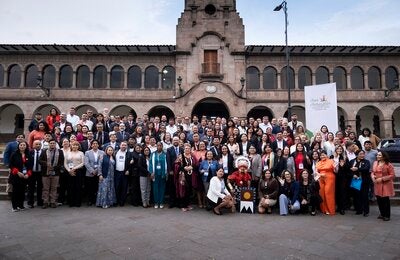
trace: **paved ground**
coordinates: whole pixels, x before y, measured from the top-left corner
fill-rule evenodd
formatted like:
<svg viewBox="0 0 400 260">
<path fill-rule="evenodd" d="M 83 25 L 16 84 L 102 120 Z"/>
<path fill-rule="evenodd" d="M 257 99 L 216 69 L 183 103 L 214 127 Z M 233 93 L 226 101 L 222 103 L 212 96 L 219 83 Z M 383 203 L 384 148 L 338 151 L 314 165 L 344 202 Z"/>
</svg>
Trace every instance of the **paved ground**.
<svg viewBox="0 0 400 260">
<path fill-rule="evenodd" d="M 104 209 L 83 207 L 78 209 L 65 207 L 44 210 L 39 208 L 31 209 L 23 212 L 11 213 L 10 201 L 0 201 L 0 259 L 214 259 L 330 259 L 334 258 L 347 259 L 400 259 L 400 207 L 392 207 L 392 221 L 386 222 L 377 219 L 377 208 L 373 206 L 369 217 L 355 216 L 353 212 L 349 212 L 344 216 L 330 216 L 318 215 L 314 217 L 298 215 L 282 217 L 275 213 L 271 215 L 225 214 L 219 217 L 204 210 L 197 209 L 184 213 L 176 209 L 148 209 L 128 207 Z"/>
</svg>

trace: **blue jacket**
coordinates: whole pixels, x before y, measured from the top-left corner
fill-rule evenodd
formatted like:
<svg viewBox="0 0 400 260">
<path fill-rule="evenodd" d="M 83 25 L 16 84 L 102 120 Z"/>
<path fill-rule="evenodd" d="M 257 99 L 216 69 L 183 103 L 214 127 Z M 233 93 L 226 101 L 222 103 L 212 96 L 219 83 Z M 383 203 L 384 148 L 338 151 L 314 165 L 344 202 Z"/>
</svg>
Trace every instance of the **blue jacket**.
<svg viewBox="0 0 400 260">
<path fill-rule="evenodd" d="M 203 182 L 210 182 L 211 178 L 215 176 L 216 176 L 216 172 L 218 168 L 218 162 L 214 160 L 211 161 L 211 164 L 209 164 L 208 160 L 202 160 L 199 166 L 199 171 L 202 177 Z"/>
</svg>

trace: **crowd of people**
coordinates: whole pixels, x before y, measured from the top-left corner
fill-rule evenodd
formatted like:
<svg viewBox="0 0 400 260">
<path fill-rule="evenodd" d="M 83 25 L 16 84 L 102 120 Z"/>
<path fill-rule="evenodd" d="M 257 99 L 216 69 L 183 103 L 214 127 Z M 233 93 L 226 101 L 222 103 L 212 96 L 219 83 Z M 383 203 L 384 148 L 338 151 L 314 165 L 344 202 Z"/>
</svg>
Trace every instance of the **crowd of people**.
<svg viewBox="0 0 400 260">
<path fill-rule="evenodd" d="M 367 128 L 358 136 L 348 125 L 345 131 L 330 132 L 325 124 L 315 134 L 307 130 L 294 113 L 290 119 L 273 117 L 270 122 L 269 117 L 241 119 L 209 118 L 199 116 L 168 118 L 164 115 L 149 118 L 147 114 L 137 118 L 132 115 L 109 115 L 107 109 L 96 115 L 90 109 L 79 118 L 73 106 L 68 113 L 60 113 L 54 107 L 45 118 L 38 112 L 29 126 L 29 135 L 18 134 L 15 141 L 8 143 L 4 155 L 4 164 L 10 168 L 9 185 L 13 212 L 23 211 L 25 198 L 29 207 L 55 208 L 59 206 L 80 207 L 84 199 L 88 205 L 105 208 L 123 206 L 128 202 L 134 206 L 163 208 L 167 201 L 169 208 L 178 207 L 184 212 L 192 210 L 195 203 L 199 209 L 205 208 L 220 216 L 224 211 L 239 212 L 240 189 L 250 189 L 255 192 L 254 207 L 260 214 L 270 214 L 276 209 L 280 215 L 295 214 L 306 214 L 315 215 L 319 212 L 329 215 L 342 214 L 354 209 L 356 215 L 369 216 L 369 201 L 376 198 L 380 214 L 378 218 L 386 221 L 390 220 L 390 197 L 394 195 L 393 181 L 395 177 L 394 168 L 385 152 L 376 150 L 380 139 Z"/>
</svg>

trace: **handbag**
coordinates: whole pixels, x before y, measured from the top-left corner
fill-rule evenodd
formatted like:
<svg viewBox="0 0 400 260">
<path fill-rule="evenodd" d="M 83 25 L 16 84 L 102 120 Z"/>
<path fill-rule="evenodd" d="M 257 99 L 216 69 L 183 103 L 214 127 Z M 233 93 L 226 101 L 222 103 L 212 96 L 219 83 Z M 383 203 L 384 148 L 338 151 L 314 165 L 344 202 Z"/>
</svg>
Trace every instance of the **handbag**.
<svg viewBox="0 0 400 260">
<path fill-rule="evenodd" d="M 358 178 L 353 178 L 351 182 L 350 187 L 359 191 L 361 190 L 362 179 L 360 178 L 356 179 Z"/>
</svg>

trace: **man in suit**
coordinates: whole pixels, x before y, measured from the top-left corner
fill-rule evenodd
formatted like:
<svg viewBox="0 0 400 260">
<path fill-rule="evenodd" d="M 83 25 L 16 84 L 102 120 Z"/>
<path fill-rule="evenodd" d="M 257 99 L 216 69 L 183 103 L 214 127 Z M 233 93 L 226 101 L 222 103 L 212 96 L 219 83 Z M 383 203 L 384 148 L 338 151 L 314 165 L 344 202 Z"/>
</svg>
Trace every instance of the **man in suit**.
<svg viewBox="0 0 400 260">
<path fill-rule="evenodd" d="M 101 150 L 99 150 L 99 142 L 96 140 L 91 140 L 91 149 L 86 151 L 85 154 L 84 162 L 86 170 L 85 181 L 85 185 L 86 193 L 88 197 L 88 207 L 96 203 L 96 199 L 98 187 L 98 175 L 99 160 L 103 157 L 105 153 Z"/>
<path fill-rule="evenodd" d="M 109 146 L 113 147 L 114 151 L 115 151 L 119 150 L 120 146 L 118 142 L 117 141 L 117 137 L 115 132 L 111 132 L 110 131 L 109 136 L 110 141 L 107 143 L 106 143 L 102 146 L 102 150 L 105 151 L 105 149 Z"/>
<path fill-rule="evenodd" d="M 240 136 L 240 140 L 242 140 L 238 143 L 239 149 L 239 154 L 247 157 L 248 155 L 248 151 L 251 143 L 249 142 L 247 138 L 247 134 L 243 134 Z"/>
<path fill-rule="evenodd" d="M 278 148 L 282 149 L 286 146 L 288 146 L 287 142 L 283 139 L 283 136 L 282 131 L 279 131 L 276 135 L 276 139 L 272 144 L 272 148 L 275 153 L 276 153 Z"/>
<path fill-rule="evenodd" d="M 25 135 L 23 134 L 20 134 L 16 135 L 16 140 L 11 142 L 7 143 L 6 147 L 4 151 L 3 158 L 3 164 L 6 166 L 8 166 L 12 153 L 16 151 L 18 148 L 18 144 L 25 139 Z"/>
<path fill-rule="evenodd" d="M 120 143 L 124 141 L 127 141 L 129 138 L 130 134 L 126 131 L 126 127 L 124 123 L 121 122 L 119 125 L 119 130 L 116 134 L 117 138 L 117 141 Z"/>
<path fill-rule="evenodd" d="M 102 145 L 109 142 L 109 133 L 104 131 L 104 127 L 102 123 L 98 123 L 96 126 L 96 130 L 97 130 L 95 134 L 94 135 L 94 139 L 98 141 L 99 145 L 99 147 L 100 147 L 104 146 Z"/>
<path fill-rule="evenodd" d="M 43 186 L 42 181 L 42 171 L 40 163 L 40 156 L 42 152 L 41 147 L 41 141 L 36 139 L 33 143 L 33 150 L 30 151 L 30 155 L 33 159 L 33 163 L 32 176 L 29 178 L 28 183 L 28 207 L 30 208 L 34 208 L 34 194 L 36 190 L 37 198 L 37 206 L 43 206 L 42 193 Z"/>
<path fill-rule="evenodd" d="M 90 150 L 91 146 L 91 142 L 96 139 L 94 139 L 94 135 L 92 131 L 90 129 L 87 133 L 87 139 L 82 141 L 80 144 L 81 146 L 81 151 L 84 153 L 89 150 Z"/>
<path fill-rule="evenodd" d="M 167 170 L 169 174 L 169 177 L 167 181 L 167 185 L 169 194 L 169 207 L 172 208 L 177 206 L 176 191 L 174 179 L 174 165 L 176 158 L 177 160 L 178 155 L 183 153 L 183 149 L 179 146 L 179 139 L 176 135 L 174 138 L 173 136 L 172 143 L 174 145 L 167 149 L 167 156 L 166 154 L 167 162 Z"/>
<path fill-rule="evenodd" d="M 221 150 L 221 146 L 219 137 L 214 137 L 213 140 L 213 146 L 209 149 L 212 151 L 214 159 L 218 161 L 221 157 L 222 153 Z"/>
<path fill-rule="evenodd" d="M 125 123 L 126 129 L 126 130 L 129 134 L 129 135 L 133 134 L 134 131 L 136 127 L 136 122 L 135 124 L 134 116 L 131 114 L 129 114 L 127 118 L 127 122 Z"/>
</svg>

